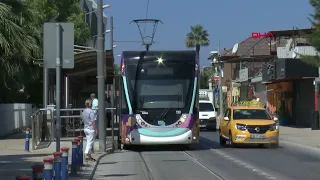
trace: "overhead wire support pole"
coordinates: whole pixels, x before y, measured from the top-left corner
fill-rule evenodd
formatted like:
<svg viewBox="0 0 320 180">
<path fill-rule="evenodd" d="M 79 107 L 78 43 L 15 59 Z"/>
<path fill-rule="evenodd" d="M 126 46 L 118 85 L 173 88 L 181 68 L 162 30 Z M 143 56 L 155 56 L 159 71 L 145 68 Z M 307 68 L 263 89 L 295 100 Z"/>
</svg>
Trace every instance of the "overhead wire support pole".
<svg viewBox="0 0 320 180">
<path fill-rule="evenodd" d="M 101 152 L 105 152 L 106 150 L 106 133 L 105 114 L 105 102 L 104 104 L 105 96 L 105 84 L 104 63 L 104 51 L 103 46 L 104 48 L 103 27 L 103 0 L 98 0 L 97 3 L 97 50 L 96 48 L 97 54 L 97 70 L 98 92 L 98 123 L 99 131 L 98 129 L 99 139 L 99 151 Z"/>
</svg>

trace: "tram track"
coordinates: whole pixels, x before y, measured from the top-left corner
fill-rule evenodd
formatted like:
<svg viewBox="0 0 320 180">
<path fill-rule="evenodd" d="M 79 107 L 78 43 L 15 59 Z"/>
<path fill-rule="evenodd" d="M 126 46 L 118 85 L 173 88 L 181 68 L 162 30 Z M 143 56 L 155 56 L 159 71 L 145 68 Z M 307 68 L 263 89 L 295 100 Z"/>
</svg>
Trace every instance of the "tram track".
<svg viewBox="0 0 320 180">
<path fill-rule="evenodd" d="M 206 165 L 200 161 L 196 158 L 186 151 L 182 151 L 182 153 L 189 157 L 193 162 L 197 164 L 203 168 L 207 171 L 213 176 L 217 179 L 222 180 L 229 180 L 225 178 L 212 170 Z"/>
<path fill-rule="evenodd" d="M 142 170 L 143 168 L 144 174 L 147 180 L 154 180 L 154 179 L 153 175 L 152 175 L 150 170 L 148 166 L 144 157 L 143 156 L 142 152 L 140 152 L 138 153 L 141 160 Z"/>
</svg>

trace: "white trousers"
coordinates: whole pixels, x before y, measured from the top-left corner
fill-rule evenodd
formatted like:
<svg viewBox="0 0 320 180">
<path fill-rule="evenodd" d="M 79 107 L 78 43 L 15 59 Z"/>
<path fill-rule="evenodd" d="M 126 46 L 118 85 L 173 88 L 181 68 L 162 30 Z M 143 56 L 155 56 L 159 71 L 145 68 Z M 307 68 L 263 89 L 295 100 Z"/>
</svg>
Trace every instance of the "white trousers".
<svg viewBox="0 0 320 180">
<path fill-rule="evenodd" d="M 94 145 L 95 133 L 94 133 L 95 131 L 91 129 L 84 129 L 84 134 L 85 132 L 87 142 L 85 150 L 85 154 L 88 154 L 90 151 L 91 153 Z"/>
</svg>

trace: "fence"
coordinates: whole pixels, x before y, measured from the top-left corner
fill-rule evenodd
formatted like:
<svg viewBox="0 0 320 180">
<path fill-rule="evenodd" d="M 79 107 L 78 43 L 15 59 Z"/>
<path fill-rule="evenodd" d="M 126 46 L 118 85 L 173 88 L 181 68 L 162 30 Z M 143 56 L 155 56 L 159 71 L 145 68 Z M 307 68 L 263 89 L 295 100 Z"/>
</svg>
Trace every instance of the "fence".
<svg viewBox="0 0 320 180">
<path fill-rule="evenodd" d="M 32 150 L 36 150 L 41 141 L 51 142 L 55 140 L 55 110 L 53 105 L 48 105 L 48 108 L 39 109 L 33 113 L 32 117 Z M 62 136 L 69 137 L 71 133 L 73 137 L 80 136 L 82 135 L 83 125 L 81 119 L 81 114 L 84 108 L 77 108 L 79 109 L 73 108 L 75 109 L 60 109 L 61 113 L 61 131 Z M 112 138 L 114 141 L 114 123 L 119 121 L 119 118 L 117 108 L 107 108 L 104 110 L 111 110 L 113 111 L 111 119 L 111 124 Z M 98 110 L 97 108 L 93 110 Z"/>
</svg>

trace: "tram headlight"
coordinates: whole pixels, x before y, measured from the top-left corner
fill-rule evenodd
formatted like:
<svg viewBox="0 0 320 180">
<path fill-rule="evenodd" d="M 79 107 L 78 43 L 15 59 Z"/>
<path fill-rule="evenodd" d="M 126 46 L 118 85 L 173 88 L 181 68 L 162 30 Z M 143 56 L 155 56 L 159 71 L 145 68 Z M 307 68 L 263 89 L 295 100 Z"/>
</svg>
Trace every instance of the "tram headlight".
<svg viewBox="0 0 320 180">
<path fill-rule="evenodd" d="M 135 117 L 138 123 L 141 124 L 142 120 L 142 118 L 140 114 L 136 114 Z"/>
<path fill-rule="evenodd" d="M 129 117 L 128 120 L 128 125 L 131 126 L 135 125 L 137 121 L 135 117 Z"/>
<path fill-rule="evenodd" d="M 188 116 L 188 114 L 182 114 L 182 115 L 179 120 L 180 123 L 181 121 L 181 124 L 185 122 Z"/>
</svg>

